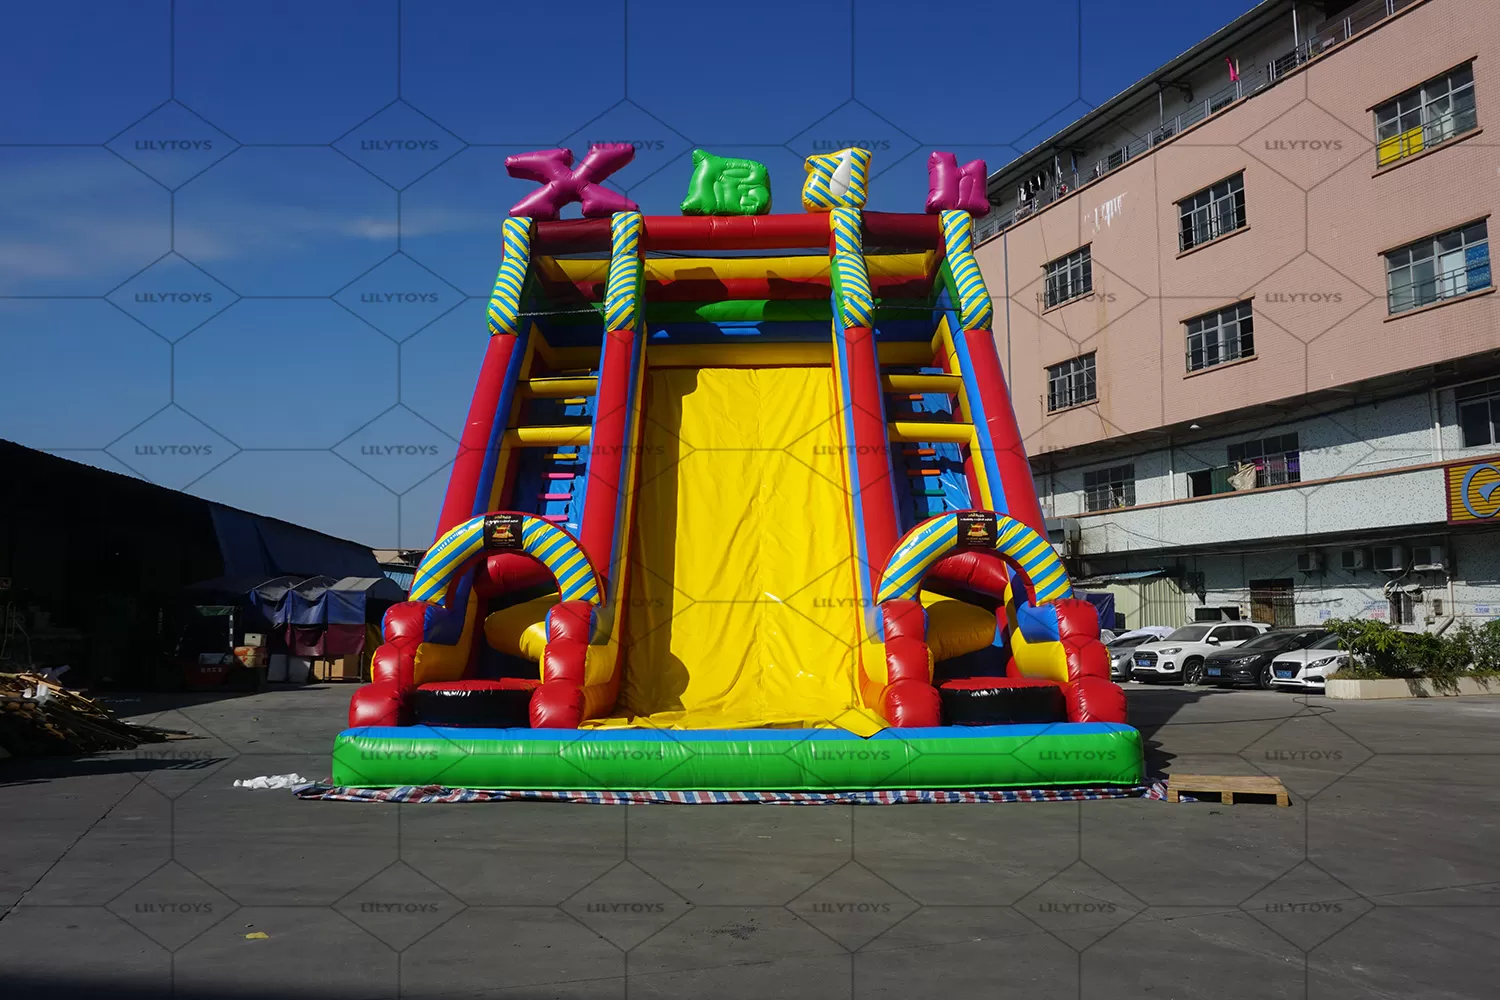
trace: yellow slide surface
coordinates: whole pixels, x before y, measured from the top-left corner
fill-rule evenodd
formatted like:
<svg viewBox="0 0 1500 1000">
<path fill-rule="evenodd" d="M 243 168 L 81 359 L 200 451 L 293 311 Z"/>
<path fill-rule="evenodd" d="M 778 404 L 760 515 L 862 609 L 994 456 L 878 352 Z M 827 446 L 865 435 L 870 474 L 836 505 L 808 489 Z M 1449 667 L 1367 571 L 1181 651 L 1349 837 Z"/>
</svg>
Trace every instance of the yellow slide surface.
<svg viewBox="0 0 1500 1000">
<path fill-rule="evenodd" d="M 861 627 L 833 371 L 829 368 L 667 368 L 648 371 L 628 596 L 623 632 L 623 678 L 616 718 L 585 723 L 589 727 L 630 725 L 685 729 L 837 725 L 867 735 L 884 727 L 877 715 L 861 708 L 856 683 Z"/>
</svg>

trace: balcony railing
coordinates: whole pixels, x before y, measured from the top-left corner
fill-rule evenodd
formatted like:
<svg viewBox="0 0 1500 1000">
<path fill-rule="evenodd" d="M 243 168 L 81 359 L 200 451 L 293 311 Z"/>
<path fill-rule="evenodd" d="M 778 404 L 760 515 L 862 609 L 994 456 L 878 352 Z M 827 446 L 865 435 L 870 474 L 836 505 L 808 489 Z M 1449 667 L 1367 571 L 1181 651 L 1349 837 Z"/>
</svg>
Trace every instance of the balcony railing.
<svg viewBox="0 0 1500 1000">
<path fill-rule="evenodd" d="M 1418 276 L 1403 282 L 1388 284 L 1388 313 L 1392 315 L 1491 287 L 1492 275 L 1487 242 L 1466 249 L 1471 257 L 1464 266 L 1439 273 Z"/>
<path fill-rule="evenodd" d="M 1424 125 L 1419 125 L 1403 133 L 1379 141 L 1377 147 L 1377 166 L 1383 166 L 1433 147 L 1472 130 L 1477 126 L 1477 112 L 1475 108 L 1469 107 L 1442 115 Z"/>
<path fill-rule="evenodd" d="M 1249 463 L 1255 466 L 1256 474 L 1252 489 L 1300 482 L 1300 452 L 1253 460 Z M 1188 473 L 1191 497 L 1209 496 L 1232 492 L 1237 490 L 1230 478 L 1237 472 L 1237 466 L 1230 464 Z"/>
<path fill-rule="evenodd" d="M 1212 115 L 1278 82 L 1286 74 L 1417 1 L 1413 0 L 1371 0 L 1324 24 L 1317 32 L 1282 56 L 1241 72 L 1238 79 L 1147 133 L 1103 154 L 1097 161 L 1082 171 L 1074 171 L 1024 200 L 1018 199 L 1014 208 L 1002 212 L 998 206 L 987 215 L 975 221 L 975 240 L 981 241 L 1022 220 L 1066 194 L 1121 167 L 1131 160 Z"/>
</svg>

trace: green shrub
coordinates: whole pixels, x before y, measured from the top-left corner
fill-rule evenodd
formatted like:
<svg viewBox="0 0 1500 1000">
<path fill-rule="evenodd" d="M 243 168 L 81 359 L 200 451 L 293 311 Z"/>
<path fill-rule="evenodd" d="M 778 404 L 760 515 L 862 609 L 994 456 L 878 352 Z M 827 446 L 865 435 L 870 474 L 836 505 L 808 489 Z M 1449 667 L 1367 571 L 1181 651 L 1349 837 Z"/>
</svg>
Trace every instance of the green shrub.
<svg viewBox="0 0 1500 1000">
<path fill-rule="evenodd" d="M 1362 679 L 1426 677 L 1439 689 L 1455 689 L 1460 676 L 1488 676 L 1500 674 L 1500 620 L 1490 620 L 1478 626 L 1466 621 L 1458 623 L 1443 634 L 1405 632 L 1385 622 L 1360 619 L 1333 619 L 1325 625 L 1340 638 L 1342 647 L 1351 653 L 1353 662 L 1338 670 L 1339 678 Z"/>
</svg>

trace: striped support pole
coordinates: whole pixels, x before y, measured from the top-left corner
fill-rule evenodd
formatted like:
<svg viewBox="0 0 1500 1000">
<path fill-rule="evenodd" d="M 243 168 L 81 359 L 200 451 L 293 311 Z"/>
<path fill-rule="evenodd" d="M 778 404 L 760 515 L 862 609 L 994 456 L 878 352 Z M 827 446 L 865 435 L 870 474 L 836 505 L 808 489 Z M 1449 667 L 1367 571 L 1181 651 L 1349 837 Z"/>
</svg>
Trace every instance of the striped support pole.
<svg viewBox="0 0 1500 1000">
<path fill-rule="evenodd" d="M 643 269 L 640 253 L 640 244 L 643 221 L 641 213 L 632 211 L 615 213 L 611 218 L 611 233 L 612 243 L 604 313 L 606 331 L 634 330 L 637 322 Z"/>
<path fill-rule="evenodd" d="M 898 538 L 897 504 L 887 435 L 883 393 L 873 325 L 873 304 L 863 252 L 861 212 L 853 208 L 834 208 L 830 220 L 833 240 L 834 344 L 846 461 L 846 472 L 852 493 L 850 504 L 859 561 L 858 574 L 866 632 L 872 638 L 880 634 L 873 594 L 880 570 Z"/>
<path fill-rule="evenodd" d="M 834 208 L 831 213 L 831 224 L 835 251 L 833 263 L 837 278 L 839 315 L 845 327 L 873 328 L 874 301 L 862 248 L 861 227 L 861 211 L 856 208 Z"/>
<path fill-rule="evenodd" d="M 487 309 L 488 326 L 491 337 L 472 398 L 437 527 L 437 537 L 465 519 L 481 512 L 488 506 L 498 453 L 507 421 L 526 345 L 527 324 L 519 316 L 530 265 L 533 222 L 526 218 L 507 218 L 502 225 L 504 253 Z"/>
<path fill-rule="evenodd" d="M 530 263 L 533 221 L 529 218 L 507 218 L 503 224 L 504 257 L 498 271 L 488 308 L 489 329 L 492 335 L 506 334 L 514 336 L 519 332 L 520 312 L 526 278 Z"/>
<path fill-rule="evenodd" d="M 945 244 L 944 275 L 951 304 L 950 333 L 965 385 L 970 421 L 974 424 L 976 442 L 990 491 L 992 506 L 1045 535 L 1045 525 L 1025 448 L 991 330 L 994 308 L 973 253 L 972 218 L 964 211 L 945 211 L 939 216 Z"/>
<path fill-rule="evenodd" d="M 630 494 L 636 455 L 632 445 L 637 434 L 639 397 L 645 357 L 640 335 L 644 273 L 642 254 L 643 216 L 638 212 L 620 212 L 611 217 L 612 242 L 605 302 L 605 332 L 597 389 L 585 503 L 580 529 L 581 544 L 595 566 L 602 568 L 607 584 L 603 613 L 597 618 L 595 642 L 607 637 L 614 627 L 614 612 L 625 584 L 623 567 Z"/>
<path fill-rule="evenodd" d="M 978 265 L 973 255 L 972 217 L 966 211 L 946 210 L 941 213 L 940 219 L 945 242 L 945 253 L 951 276 L 956 307 L 963 330 L 988 329 L 992 326 L 993 308 Z"/>
</svg>

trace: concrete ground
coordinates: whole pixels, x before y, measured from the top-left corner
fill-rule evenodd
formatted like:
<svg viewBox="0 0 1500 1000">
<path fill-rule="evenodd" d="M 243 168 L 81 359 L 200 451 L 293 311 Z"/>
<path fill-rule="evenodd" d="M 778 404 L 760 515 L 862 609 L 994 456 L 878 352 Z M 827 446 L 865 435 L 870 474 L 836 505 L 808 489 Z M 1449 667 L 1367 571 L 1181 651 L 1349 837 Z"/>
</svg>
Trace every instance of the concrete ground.
<svg viewBox="0 0 1500 1000">
<path fill-rule="evenodd" d="M 328 685 L 223 699 L 191 695 L 114 700 L 123 716 L 198 733 L 203 738 L 78 760 L 0 761 L 0 995 L 90 997 L 465 998 L 1036 998 L 1472 998 L 1497 996 L 1500 966 L 1500 698 L 1354 703 L 1259 692 L 1129 686 L 1133 720 L 1150 738 L 1152 767 L 1171 773 L 1274 773 L 1292 792 L 1292 807 L 1124 800 L 1077 803 L 864 807 L 608 807 L 535 803 L 391 806 L 299 801 L 287 792 L 234 789 L 232 779 L 291 771 L 321 779 L 352 688 Z"/>
</svg>

